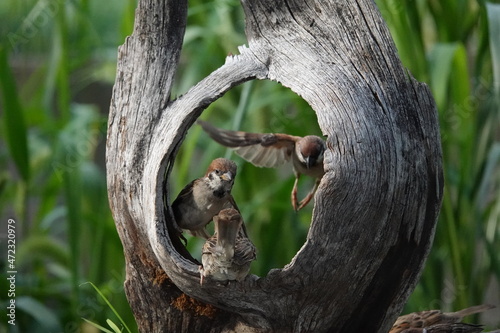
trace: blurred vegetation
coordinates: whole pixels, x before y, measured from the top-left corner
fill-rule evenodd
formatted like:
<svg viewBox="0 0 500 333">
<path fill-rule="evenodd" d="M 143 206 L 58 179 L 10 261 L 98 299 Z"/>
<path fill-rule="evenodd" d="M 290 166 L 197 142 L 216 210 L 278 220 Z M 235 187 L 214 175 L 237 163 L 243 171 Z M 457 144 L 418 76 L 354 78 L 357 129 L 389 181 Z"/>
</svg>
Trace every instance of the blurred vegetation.
<svg viewBox="0 0 500 333">
<path fill-rule="evenodd" d="M 123 291 L 124 265 L 122 249 L 108 206 L 104 166 L 104 152 L 107 114 L 116 66 L 116 49 L 132 31 L 135 1 L 52 0 L 38 1 L 8 1 L 0 2 L 0 89 L 1 93 L 0 170 L 0 234 L 4 253 L 8 217 L 16 220 L 17 234 L 16 328 L 0 321 L 0 331 L 21 332 L 96 332 L 83 318 L 107 327 L 106 319 L 121 324 L 113 310 L 87 281 L 92 282 L 134 331 L 135 325 Z M 389 26 L 402 60 L 416 78 L 430 85 L 438 106 L 444 156 L 445 194 L 434 245 L 422 277 L 405 310 L 410 311 L 434 308 L 455 309 L 485 302 L 499 304 L 500 256 L 500 118 L 499 103 L 500 81 L 500 5 L 478 0 L 377 0 L 378 5 Z M 195 125 L 190 131 L 178 156 L 171 181 L 171 201 L 185 184 L 203 174 L 210 160 L 217 156 L 229 156 L 238 163 L 239 170 L 234 192 L 259 253 L 252 269 L 255 274 L 264 275 L 269 269 L 286 265 L 300 248 L 306 237 L 313 205 L 296 214 L 292 212 L 289 197 L 293 182 L 291 170 L 256 169 L 211 140 Z M 269 81 L 254 81 L 234 88 L 205 111 L 202 117 L 221 127 L 251 131 L 285 132 L 301 135 L 320 132 L 314 113 L 306 103 L 287 89 Z M 174 95 L 179 95 L 222 64 L 228 53 L 238 54 L 237 46 L 245 43 L 243 13 L 237 0 L 202 1 L 191 0 L 188 23 Z M 0 294 L 0 316 L 6 318 L 7 295 Z M 303 196 L 312 185 L 312 181 L 303 178 L 299 185 Z M 199 253 L 200 242 L 190 239 L 189 246 L 192 253 Z M 8 270 L 3 253 L 0 259 L 0 275 Z M 0 289 L 7 290 L 7 281 L 2 275 Z"/>
<path fill-rule="evenodd" d="M 500 108 L 499 100 L 500 86 L 500 5 L 483 1 L 378 1 L 381 10 L 387 20 L 403 62 L 416 78 L 429 84 L 438 106 L 444 162 L 445 184 L 443 204 L 433 247 L 420 283 L 410 299 L 408 310 L 428 308 L 456 309 L 489 301 L 499 305 L 500 255 Z M 500 317 L 497 312 L 497 324 Z"/>
</svg>

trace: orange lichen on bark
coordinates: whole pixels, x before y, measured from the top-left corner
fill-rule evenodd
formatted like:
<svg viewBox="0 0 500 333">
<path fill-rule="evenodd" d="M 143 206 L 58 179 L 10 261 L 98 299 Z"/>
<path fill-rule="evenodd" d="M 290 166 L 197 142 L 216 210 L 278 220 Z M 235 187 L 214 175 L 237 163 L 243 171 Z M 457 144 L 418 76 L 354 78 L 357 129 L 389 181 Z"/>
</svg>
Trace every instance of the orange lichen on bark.
<svg viewBox="0 0 500 333">
<path fill-rule="evenodd" d="M 209 304 L 204 303 L 192 298 L 187 295 L 183 293 L 180 296 L 173 300 L 171 304 L 176 308 L 181 311 L 190 311 L 197 315 L 201 316 L 205 316 L 209 318 L 214 318 L 217 312 L 217 308 Z"/>
<path fill-rule="evenodd" d="M 163 269 L 160 267 L 156 267 L 155 272 L 155 276 L 153 280 L 153 284 L 162 286 L 161 285 L 170 279 Z"/>
</svg>

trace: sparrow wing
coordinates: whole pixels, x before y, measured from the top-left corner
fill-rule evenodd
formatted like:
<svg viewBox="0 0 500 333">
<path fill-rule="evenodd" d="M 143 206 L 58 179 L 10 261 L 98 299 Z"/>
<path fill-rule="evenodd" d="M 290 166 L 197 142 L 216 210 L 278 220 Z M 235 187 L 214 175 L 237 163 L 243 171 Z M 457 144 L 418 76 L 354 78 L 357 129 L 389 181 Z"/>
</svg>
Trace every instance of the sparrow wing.
<svg viewBox="0 0 500 333">
<path fill-rule="evenodd" d="M 212 255 L 213 251 L 214 247 L 215 248 L 217 240 L 217 236 L 215 235 L 213 236 L 212 236 L 208 239 L 207 239 L 202 248 L 202 254 L 207 254 Z"/>
<path fill-rule="evenodd" d="M 184 200 L 188 197 L 192 195 L 193 191 L 193 186 L 195 181 L 197 181 L 197 179 L 195 179 L 188 184 L 181 190 L 176 198 L 172 203 L 172 207 L 174 211 L 174 214 L 177 209 L 178 209 L 178 205 Z"/>
<path fill-rule="evenodd" d="M 254 245 L 247 237 L 243 237 L 239 236 L 236 242 L 235 247 L 235 255 L 233 260 L 236 265 L 242 265 L 247 264 L 252 261 L 256 259 L 256 249 Z"/>
<path fill-rule="evenodd" d="M 223 208 L 233 208 L 237 210 L 237 211 L 241 213 L 241 212 L 235 201 L 233 196 L 230 194 L 228 198 L 228 201 L 224 204 Z"/>
<path fill-rule="evenodd" d="M 463 317 L 488 310 L 494 308 L 494 306 L 486 304 L 474 306 L 455 312 L 445 313 L 439 310 L 431 310 L 412 313 L 399 317 L 396 321 L 389 333 L 397 333 L 403 331 L 404 329 L 418 327 L 427 327 L 433 325 L 450 324 L 459 322 Z"/>
<path fill-rule="evenodd" d="M 222 145 L 232 148 L 236 153 L 246 160 L 259 167 L 276 167 L 290 161 L 296 142 L 301 138 L 299 137 L 286 134 L 260 133 L 253 133 L 238 131 L 223 130 L 215 127 L 209 123 L 204 121 L 198 120 L 198 122 L 211 138 Z"/>
<path fill-rule="evenodd" d="M 436 320 L 431 318 L 437 318 L 442 312 L 438 310 L 429 310 L 427 311 L 416 312 L 405 315 L 398 317 L 396 321 L 391 329 L 389 333 L 399 333 L 405 329 L 415 327 L 419 327 L 425 323 L 427 325 L 435 324 Z"/>
</svg>

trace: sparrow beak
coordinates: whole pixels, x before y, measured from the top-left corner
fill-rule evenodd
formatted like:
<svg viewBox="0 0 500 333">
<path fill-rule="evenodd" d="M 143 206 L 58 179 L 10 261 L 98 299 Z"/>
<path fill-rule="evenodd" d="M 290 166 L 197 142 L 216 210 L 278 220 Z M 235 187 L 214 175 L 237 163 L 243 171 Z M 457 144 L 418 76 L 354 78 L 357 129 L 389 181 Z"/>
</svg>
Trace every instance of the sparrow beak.
<svg viewBox="0 0 500 333">
<path fill-rule="evenodd" d="M 227 172 L 223 174 L 222 174 L 220 178 L 225 181 L 231 181 L 232 179 L 232 177 L 231 172 Z"/>
<path fill-rule="evenodd" d="M 306 164 L 306 168 L 309 169 L 313 167 L 315 167 L 314 166 L 318 160 L 316 157 L 312 156 L 308 156 L 305 158 Z"/>
<path fill-rule="evenodd" d="M 307 169 L 309 169 L 316 163 L 316 159 L 314 158 L 312 158 L 309 156 L 305 158 L 305 164 Z"/>
</svg>

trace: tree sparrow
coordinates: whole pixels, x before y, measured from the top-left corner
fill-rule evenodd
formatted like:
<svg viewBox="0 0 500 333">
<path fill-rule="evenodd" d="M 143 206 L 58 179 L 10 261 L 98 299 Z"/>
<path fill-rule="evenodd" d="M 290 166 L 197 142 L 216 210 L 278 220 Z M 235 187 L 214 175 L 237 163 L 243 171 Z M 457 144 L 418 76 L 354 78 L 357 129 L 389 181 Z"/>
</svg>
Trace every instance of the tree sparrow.
<svg viewBox="0 0 500 333">
<path fill-rule="evenodd" d="M 462 323 L 446 323 L 444 324 L 438 324 L 423 328 L 408 328 L 400 332 L 402 333 L 479 333 L 484 331 L 482 325 L 477 325 Z M 499 331 L 493 331 L 489 333 L 499 333 Z"/>
<path fill-rule="evenodd" d="M 232 161 L 224 158 L 217 158 L 211 162 L 206 172 L 205 176 L 197 179 L 188 184 L 179 194 L 172 204 L 173 211 L 176 221 L 180 228 L 189 230 L 192 235 L 208 239 L 210 236 L 205 229 L 205 227 L 219 211 L 226 207 L 231 207 L 238 208 L 230 192 L 233 186 L 237 168 L 236 164 Z"/>
<path fill-rule="evenodd" d="M 257 133 L 250 133 L 239 131 L 232 131 L 219 129 L 207 122 L 199 120 L 197 121 L 213 140 L 225 146 L 232 148 L 237 154 L 253 164 L 260 167 L 276 167 L 288 162 L 292 163 L 294 173 L 296 177 L 291 195 L 291 199 L 294 210 L 298 211 L 309 203 L 317 189 L 321 179 L 324 174 L 323 163 L 323 157 L 326 146 L 324 140 L 317 136 L 311 135 L 302 137 L 276 133 L 278 134 L 269 133 L 265 134 Z M 297 195 L 297 185 L 301 174 L 316 178 L 314 186 L 304 199 L 298 202 Z"/>
<path fill-rule="evenodd" d="M 463 317 L 485 311 L 494 308 L 494 306 L 485 304 L 483 305 L 473 306 L 456 312 L 444 313 L 439 310 L 431 310 L 412 313 L 398 317 L 395 323 L 389 333 L 413 332 L 417 332 L 416 328 L 427 328 L 434 327 L 434 332 L 447 332 L 444 330 L 440 331 L 437 329 L 445 329 L 452 328 L 454 325 L 444 325 L 447 324 L 452 324 L 459 323 Z M 465 330 L 462 332 L 470 332 Z M 449 332 L 453 332 L 451 329 Z"/>
<path fill-rule="evenodd" d="M 255 247 L 248 237 L 246 231 L 241 214 L 235 209 L 229 208 L 221 211 L 218 215 L 214 217 L 215 231 L 214 235 L 205 242 L 202 251 L 202 266 L 200 266 L 200 283 L 203 284 L 204 278 L 207 277 L 217 281 L 242 280 L 248 275 L 251 263 L 256 257 L 256 251 Z"/>
</svg>

